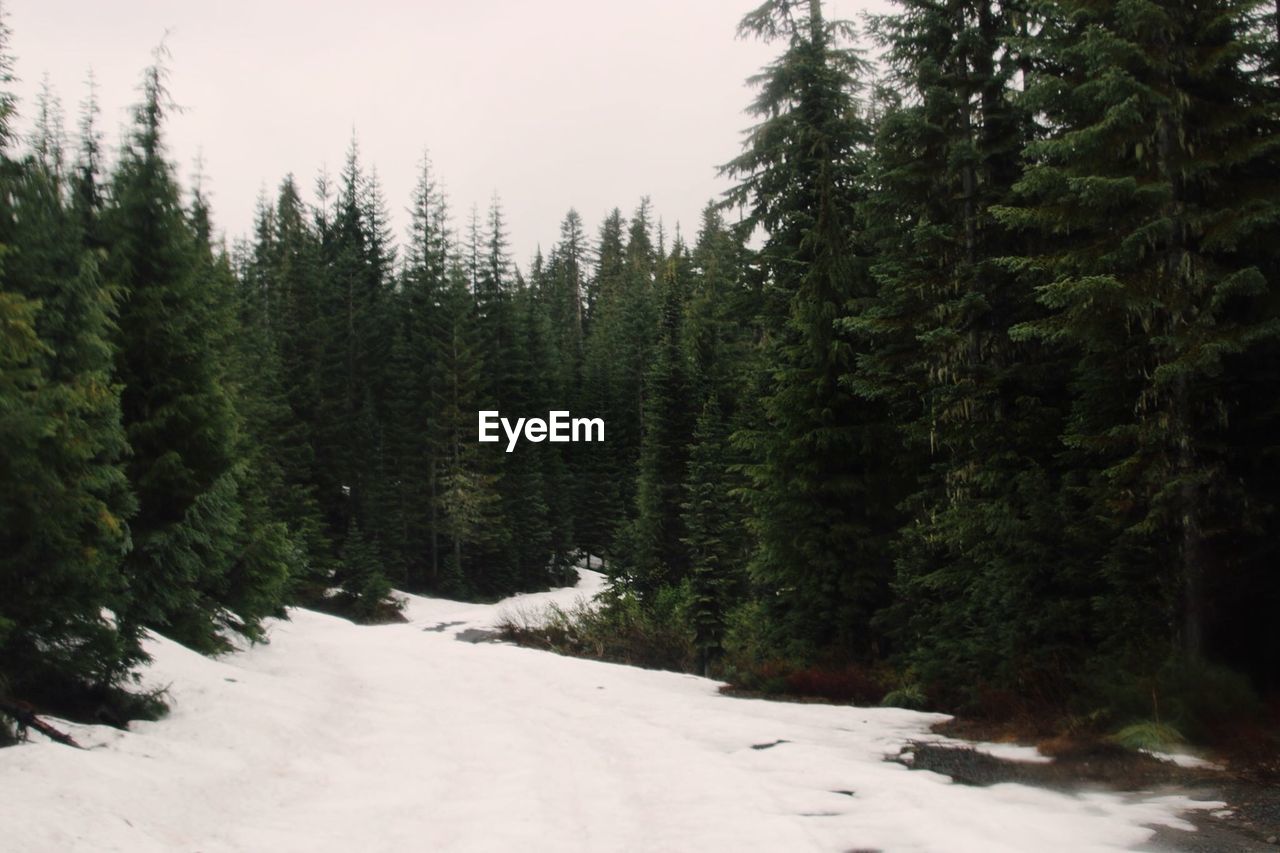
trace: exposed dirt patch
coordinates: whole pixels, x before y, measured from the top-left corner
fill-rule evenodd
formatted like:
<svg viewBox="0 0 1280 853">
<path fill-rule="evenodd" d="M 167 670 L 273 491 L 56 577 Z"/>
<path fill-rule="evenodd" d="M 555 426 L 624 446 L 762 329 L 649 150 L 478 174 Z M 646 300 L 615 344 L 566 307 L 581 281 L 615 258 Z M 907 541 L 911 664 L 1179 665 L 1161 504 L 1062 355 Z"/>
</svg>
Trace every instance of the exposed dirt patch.
<svg viewBox="0 0 1280 853">
<path fill-rule="evenodd" d="M 475 644 L 493 642 L 500 642 L 505 639 L 504 635 L 499 631 L 476 628 L 470 628 L 455 633 L 455 639 L 461 641 Z"/>
<path fill-rule="evenodd" d="M 1224 808 L 1186 813 L 1185 820 L 1197 827 L 1194 833 L 1159 826 L 1153 839 L 1139 850 L 1172 853 L 1204 853 L 1222 851 L 1280 851 L 1280 777 L 1269 737 L 1255 742 L 1254 752 L 1215 753 L 1209 756 L 1221 769 L 1184 767 L 1112 744 L 1100 738 L 1070 738 L 1048 737 L 1039 744 L 1042 751 L 1055 757 L 1052 763 L 1042 764 L 1007 761 L 968 748 L 932 743 L 915 743 L 891 760 L 948 775 L 960 783 L 982 786 L 1010 782 L 1034 785 L 1069 792 L 1104 788 L 1120 792 L 1169 794 L 1178 793 L 1198 800 L 1225 802 Z M 950 721 L 934 729 L 947 736 L 994 740 L 1002 733 L 979 723 Z"/>
<path fill-rule="evenodd" d="M 967 747 L 927 742 L 909 744 L 896 759 L 914 769 L 929 770 L 949 776 L 963 784 L 982 786 L 1011 782 L 1028 784 L 1068 791 L 1106 787 L 1122 791 L 1148 790 L 1159 787 L 1192 785 L 1217 781 L 1222 773 L 1216 771 L 1189 769 L 1114 745 L 1102 743 L 1057 757 L 1050 763 L 1036 763 L 1005 760 Z"/>
</svg>

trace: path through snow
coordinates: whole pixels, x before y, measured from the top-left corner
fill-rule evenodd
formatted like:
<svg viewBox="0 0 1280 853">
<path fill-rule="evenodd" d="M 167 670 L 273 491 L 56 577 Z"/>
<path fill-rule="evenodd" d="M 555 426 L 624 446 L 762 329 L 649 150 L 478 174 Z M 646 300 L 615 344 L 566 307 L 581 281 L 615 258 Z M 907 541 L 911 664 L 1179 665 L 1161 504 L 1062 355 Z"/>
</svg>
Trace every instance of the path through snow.
<svg viewBox="0 0 1280 853">
<path fill-rule="evenodd" d="M 0 750 L 0 847 L 7 851 L 119 850 L 124 851 L 564 851 L 1079 851 L 1124 849 L 1148 839 L 1152 823 L 1191 828 L 1176 816 L 1181 809 L 1207 805 L 1172 796 L 1070 795 L 1017 785 L 974 788 L 882 760 L 910 739 L 925 736 L 938 714 L 725 698 L 710 680 L 587 661 L 501 644 L 472 644 L 454 639 L 461 630 L 491 627 L 505 609 L 569 602 L 600 587 L 600 575 L 585 571 L 578 587 L 481 606 L 409 596 L 409 624 L 365 627 L 301 609 L 271 627 L 271 643 L 213 661 L 162 639 L 149 641 L 148 684 L 172 684 L 173 712 L 164 721 L 134 724 L 132 732 L 67 724 L 88 752 L 41 742 Z"/>
</svg>

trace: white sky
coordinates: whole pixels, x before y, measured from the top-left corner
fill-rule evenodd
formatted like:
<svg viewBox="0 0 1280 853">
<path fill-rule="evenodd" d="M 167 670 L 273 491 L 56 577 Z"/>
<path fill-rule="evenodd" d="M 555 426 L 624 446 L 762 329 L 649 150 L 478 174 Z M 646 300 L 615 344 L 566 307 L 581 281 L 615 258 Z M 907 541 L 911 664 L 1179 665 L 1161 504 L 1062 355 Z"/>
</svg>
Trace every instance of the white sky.
<svg viewBox="0 0 1280 853">
<path fill-rule="evenodd" d="M 474 202 L 483 213 L 495 191 L 502 197 L 515 259 L 523 269 L 537 244 L 549 250 L 566 210 L 576 206 L 592 236 L 606 213 L 617 205 L 627 216 L 646 194 L 671 233 L 677 220 L 691 238 L 705 202 L 726 188 L 715 167 L 737 154 L 752 93 L 743 83 L 781 48 L 735 38 L 737 21 L 760 0 L 419 0 L 368 0 L 360 4 L 320 0 L 96 0 L 4 0 L 16 63 L 22 128 L 28 126 L 40 80 L 47 71 L 73 131 L 88 69 L 97 76 L 105 141 L 116 144 L 151 52 L 169 30 L 171 94 L 184 111 L 171 117 L 167 130 L 169 153 L 186 181 L 199 154 L 217 226 L 231 239 L 250 233 L 256 200 L 264 187 L 271 198 L 283 175 L 293 172 L 308 199 L 322 165 L 337 176 L 354 127 L 366 169 L 376 165 L 400 240 L 421 153 L 427 148 L 449 195 L 455 222 L 464 223 Z M 857 17 L 863 9 L 886 11 L 888 0 L 827 0 L 828 16 Z"/>
</svg>

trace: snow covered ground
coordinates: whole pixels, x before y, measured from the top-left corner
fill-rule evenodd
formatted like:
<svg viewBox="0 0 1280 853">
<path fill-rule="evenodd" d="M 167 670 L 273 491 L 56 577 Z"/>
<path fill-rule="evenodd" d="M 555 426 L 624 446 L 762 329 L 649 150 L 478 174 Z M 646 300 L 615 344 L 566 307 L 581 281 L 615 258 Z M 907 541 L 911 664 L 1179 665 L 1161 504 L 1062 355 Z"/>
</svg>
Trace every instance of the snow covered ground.
<svg viewBox="0 0 1280 853">
<path fill-rule="evenodd" d="M 1190 828 L 1177 814 L 1189 807 L 1220 807 L 1170 796 L 1069 795 L 1017 785 L 974 788 L 882 760 L 942 718 L 908 711 L 744 700 L 720 696 L 712 680 L 567 658 L 502 644 L 461 642 L 455 633 L 493 625 L 505 608 L 571 602 L 599 587 L 600 575 L 585 571 L 579 587 L 484 606 L 409 597 L 406 625 L 363 627 L 301 609 L 271 627 L 271 643 L 213 661 L 160 638 L 150 642 L 149 684 L 172 684 L 173 714 L 160 722 L 134 724 L 132 732 L 66 724 L 88 751 L 35 742 L 0 751 L 0 849 L 7 851 L 443 851 L 978 851 L 1083 851 L 1123 849 L 1147 840 L 1155 823 Z"/>
</svg>

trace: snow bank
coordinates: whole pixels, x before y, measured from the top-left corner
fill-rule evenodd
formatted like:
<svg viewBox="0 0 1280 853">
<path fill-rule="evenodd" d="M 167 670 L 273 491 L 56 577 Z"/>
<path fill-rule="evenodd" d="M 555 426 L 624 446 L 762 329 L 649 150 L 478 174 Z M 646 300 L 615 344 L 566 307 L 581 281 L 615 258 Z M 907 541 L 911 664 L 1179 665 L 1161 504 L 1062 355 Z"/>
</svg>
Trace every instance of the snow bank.
<svg viewBox="0 0 1280 853">
<path fill-rule="evenodd" d="M 149 641 L 148 684 L 172 684 L 173 713 L 160 723 L 136 723 L 132 732 L 68 724 L 88 752 L 38 742 L 0 751 L 0 823 L 5 851 L 297 850 L 602 851 L 831 851 L 872 848 L 888 851 L 1094 851 L 1123 849 L 1148 839 L 1150 824 L 1191 828 L 1177 817 L 1186 808 L 1213 806 L 1171 796 L 1069 795 L 1017 785 L 974 788 L 883 760 L 942 717 L 902 710 L 780 703 L 723 697 L 708 679 L 579 660 L 506 645 L 458 642 L 455 632 L 492 626 L 505 608 L 568 604 L 600 587 L 599 574 L 584 571 L 579 587 L 484 606 L 408 596 L 408 624 L 364 627 L 301 609 L 271 626 L 271 644 L 213 661 L 160 638 Z"/>
<path fill-rule="evenodd" d="M 1165 752 L 1144 749 L 1140 751 L 1160 760 L 1173 763 L 1180 767 L 1195 769 L 1222 770 L 1222 766 L 1206 759 L 1189 753 L 1179 752 Z"/>
</svg>

